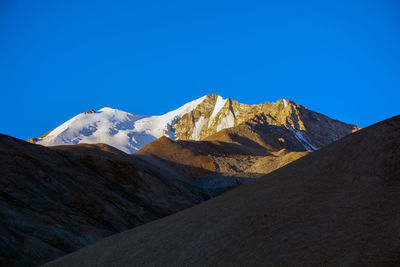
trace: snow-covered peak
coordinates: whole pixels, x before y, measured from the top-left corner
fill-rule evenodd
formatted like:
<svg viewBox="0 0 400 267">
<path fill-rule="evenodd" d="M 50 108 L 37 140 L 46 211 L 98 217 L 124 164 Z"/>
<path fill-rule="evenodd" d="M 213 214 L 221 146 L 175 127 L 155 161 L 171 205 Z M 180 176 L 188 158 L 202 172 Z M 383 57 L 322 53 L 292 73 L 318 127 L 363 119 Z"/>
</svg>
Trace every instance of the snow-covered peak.
<svg viewBox="0 0 400 267">
<path fill-rule="evenodd" d="M 147 116 L 134 114 L 109 107 L 105 107 L 95 112 L 88 112 L 82 113 L 72 118 L 59 126 L 42 138 L 38 139 L 37 143 L 44 145 L 69 145 L 81 143 L 103 143 L 111 145 L 127 153 L 133 153 L 148 143 L 162 136 L 167 136 L 175 140 L 174 128 L 173 127 L 181 118 L 185 114 L 196 108 L 206 97 L 205 96 L 188 103 L 177 109 L 160 116 Z"/>
<path fill-rule="evenodd" d="M 106 106 L 98 110 L 99 111 L 115 110 L 117 109 L 114 109 L 109 106 Z"/>
</svg>

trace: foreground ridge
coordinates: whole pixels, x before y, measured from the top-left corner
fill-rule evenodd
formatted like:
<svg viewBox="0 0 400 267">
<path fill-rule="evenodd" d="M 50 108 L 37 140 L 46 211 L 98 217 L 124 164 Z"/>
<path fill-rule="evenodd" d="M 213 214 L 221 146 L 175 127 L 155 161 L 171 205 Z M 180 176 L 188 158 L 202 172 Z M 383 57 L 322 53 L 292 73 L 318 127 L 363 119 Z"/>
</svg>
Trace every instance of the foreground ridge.
<svg viewBox="0 0 400 267">
<path fill-rule="evenodd" d="M 0 134 L 0 259 L 0 266 L 37 266 L 83 247 L 112 234 L 120 232 L 190 207 L 210 198 L 199 189 L 179 180 L 177 176 L 168 169 L 157 166 L 104 144 L 89 145 L 81 144 L 72 146 L 46 147 L 30 144 L 24 141 Z"/>
</svg>

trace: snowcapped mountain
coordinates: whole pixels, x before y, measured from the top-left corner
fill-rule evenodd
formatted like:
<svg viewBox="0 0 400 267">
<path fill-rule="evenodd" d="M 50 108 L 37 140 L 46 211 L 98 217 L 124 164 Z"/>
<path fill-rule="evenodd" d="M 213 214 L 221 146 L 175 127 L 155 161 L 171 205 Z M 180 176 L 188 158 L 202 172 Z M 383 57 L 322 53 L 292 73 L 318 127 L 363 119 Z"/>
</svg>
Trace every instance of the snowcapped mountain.
<svg viewBox="0 0 400 267">
<path fill-rule="evenodd" d="M 27 141 L 47 146 L 60 145 L 68 145 L 82 143 L 104 143 L 115 147 L 127 153 L 135 152 L 147 144 L 165 135 L 174 140 L 201 140 L 209 138 L 224 129 L 234 127 L 245 123 L 255 128 L 277 126 L 285 128 L 304 150 L 315 150 L 358 129 L 357 126 L 346 124 L 329 118 L 321 114 L 309 110 L 286 99 L 279 100 L 275 103 L 267 102 L 257 105 L 242 104 L 229 98 L 225 99 L 218 95 L 210 94 L 190 102 L 177 109 L 160 116 L 149 116 L 139 115 L 107 107 L 101 109 L 97 111 L 93 110 L 79 114 L 48 133 L 38 138 L 32 138 Z"/>
<path fill-rule="evenodd" d="M 188 103 L 177 109 L 160 116 L 147 116 L 134 114 L 109 107 L 105 107 L 97 111 L 93 110 L 79 114 L 59 126 L 45 135 L 38 138 L 29 139 L 35 143 L 47 146 L 62 145 L 69 145 L 81 143 L 103 143 L 111 145 L 127 153 L 133 153 L 148 143 L 162 136 L 166 136 L 172 139 L 176 139 L 173 128 L 183 115 L 192 110 L 200 103 L 204 100 L 205 96 Z"/>
</svg>

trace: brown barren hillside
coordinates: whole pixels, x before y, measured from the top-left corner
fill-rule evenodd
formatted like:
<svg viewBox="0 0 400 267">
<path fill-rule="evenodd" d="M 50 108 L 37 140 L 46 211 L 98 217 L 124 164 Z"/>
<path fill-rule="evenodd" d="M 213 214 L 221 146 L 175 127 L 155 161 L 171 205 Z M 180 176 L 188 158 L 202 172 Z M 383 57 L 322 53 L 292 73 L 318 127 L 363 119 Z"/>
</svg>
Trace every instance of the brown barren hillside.
<svg viewBox="0 0 400 267">
<path fill-rule="evenodd" d="M 74 146 L 46 147 L 35 145 L 4 135 L 0 136 L 0 265 L 32 266 L 44 263 L 71 252 L 105 237 L 137 226 L 192 206 L 208 198 L 202 191 L 178 179 L 166 169 L 156 166 L 104 144 L 90 145 L 82 144 Z"/>
<path fill-rule="evenodd" d="M 181 177 L 188 181 L 194 181 L 203 176 L 214 172 L 241 175 L 244 173 L 268 173 L 290 162 L 308 154 L 291 133 L 284 132 L 287 130 L 276 130 L 274 126 L 265 125 L 257 130 L 247 123 L 243 123 L 237 126 L 225 129 L 202 141 L 182 140 L 172 140 L 166 137 L 162 137 L 148 144 L 134 154 L 140 158 L 142 158 L 154 164 L 164 166 L 175 171 Z M 285 140 L 285 137 L 287 141 L 285 145 L 289 150 L 280 144 L 280 140 Z"/>
<path fill-rule="evenodd" d="M 277 170 L 247 185 L 237 188 L 211 200 L 194 207 L 167 217 L 107 238 L 48 264 L 47 266 L 231 266 L 301 265 L 310 266 L 372 266 L 399 266 L 400 259 L 400 115 L 352 134 Z"/>
<path fill-rule="evenodd" d="M 227 173 L 235 175 L 242 175 L 245 173 L 268 173 L 293 161 L 311 152 L 270 149 L 255 142 L 251 139 L 243 138 L 242 144 L 238 142 L 213 140 L 207 141 L 195 141 L 171 140 L 166 137 L 162 137 L 149 144 L 134 154 L 137 157 L 153 163 L 153 164 L 164 167 L 176 172 L 178 176 L 187 181 L 191 182 L 205 175 L 212 173 Z"/>
<path fill-rule="evenodd" d="M 260 146 L 255 147 L 247 146 L 238 143 L 218 141 L 197 141 L 171 140 L 166 137 L 162 137 L 149 144 L 134 154 L 137 157 L 145 159 L 155 164 L 164 166 L 176 171 L 181 177 L 185 177 L 187 181 L 193 181 L 204 175 L 215 172 L 224 172 L 239 173 L 250 167 L 257 160 L 272 154 L 266 149 Z"/>
</svg>

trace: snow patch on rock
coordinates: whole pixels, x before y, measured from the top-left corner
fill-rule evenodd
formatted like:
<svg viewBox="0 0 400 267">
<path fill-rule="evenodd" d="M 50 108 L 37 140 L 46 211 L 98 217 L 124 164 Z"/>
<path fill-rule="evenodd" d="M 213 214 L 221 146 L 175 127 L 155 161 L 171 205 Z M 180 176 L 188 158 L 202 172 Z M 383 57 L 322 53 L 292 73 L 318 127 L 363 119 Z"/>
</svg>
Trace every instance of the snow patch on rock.
<svg viewBox="0 0 400 267">
<path fill-rule="evenodd" d="M 284 107 L 287 107 L 288 105 L 288 103 L 286 99 L 283 99 Z"/>
<path fill-rule="evenodd" d="M 217 126 L 216 131 L 217 129 L 217 132 L 223 129 L 233 127 L 235 124 L 235 118 L 231 111 L 229 110 L 227 115 L 225 116 Z"/>
<path fill-rule="evenodd" d="M 191 138 L 191 139 L 196 140 L 200 140 L 201 135 L 201 131 L 206 123 L 207 121 L 205 117 L 201 116 L 198 120 L 199 121 L 195 122 L 193 132 Z"/>
<path fill-rule="evenodd" d="M 227 100 L 228 99 L 225 99 L 218 95 L 217 100 L 212 113 L 209 119 L 208 127 L 210 127 L 210 126 L 212 122 L 219 112 L 224 106 Z"/>
<path fill-rule="evenodd" d="M 289 127 L 289 128 L 293 133 L 296 138 L 304 147 L 307 151 L 318 150 L 318 147 L 316 147 L 310 143 L 307 139 L 303 134 L 302 132 L 294 129 L 290 126 Z"/>
</svg>

